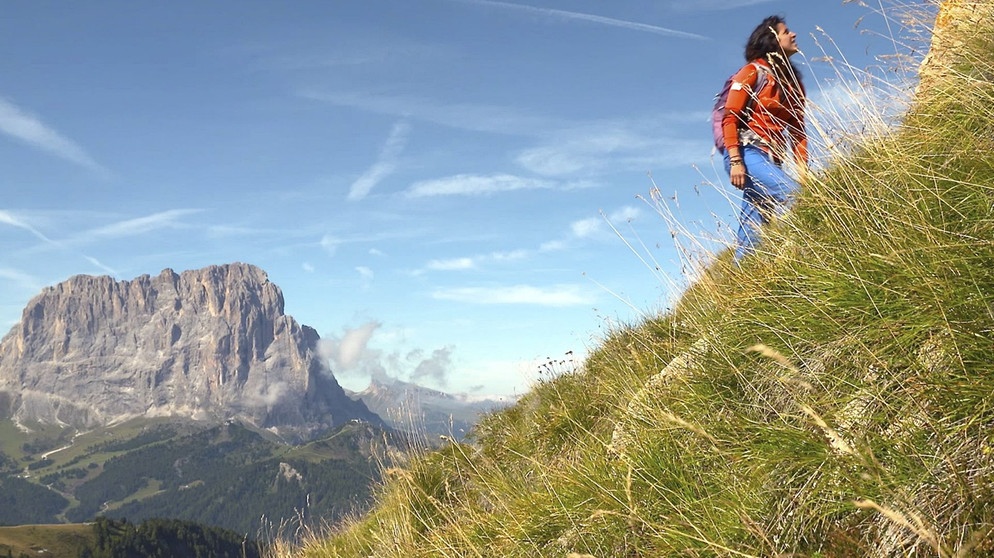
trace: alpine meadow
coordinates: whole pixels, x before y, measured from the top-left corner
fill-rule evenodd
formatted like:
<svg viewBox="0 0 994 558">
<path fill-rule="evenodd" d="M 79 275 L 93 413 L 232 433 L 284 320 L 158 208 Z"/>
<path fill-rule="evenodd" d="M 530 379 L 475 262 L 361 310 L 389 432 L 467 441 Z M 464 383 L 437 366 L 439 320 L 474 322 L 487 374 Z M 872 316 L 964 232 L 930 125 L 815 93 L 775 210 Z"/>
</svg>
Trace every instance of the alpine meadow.
<svg viewBox="0 0 994 558">
<path fill-rule="evenodd" d="M 284 536 L 271 551 L 279 557 L 529 557 L 798 556 L 961 557 L 994 555 L 994 116 L 994 0 L 948 0 L 919 15 L 900 2 L 866 7 L 886 11 L 894 24 L 895 66 L 913 60 L 917 87 L 908 108 L 895 119 L 872 102 L 875 74 L 845 67 L 843 56 L 832 65 L 852 88 L 851 106 L 812 106 L 807 117 L 819 159 L 791 213 L 765 230 L 761 251 L 735 265 L 728 253 L 700 259 L 692 237 L 687 235 L 687 260 L 693 279 L 669 311 L 614 330 L 584 362 L 551 362 L 548 375 L 513 406 L 486 416 L 466 442 L 450 441 L 385 470 L 373 510 L 331 530 L 311 529 L 299 544 Z M 844 135 L 832 120 L 846 120 L 848 110 L 863 110 Z M 665 222 L 672 216 L 661 196 L 647 196 Z"/>
</svg>

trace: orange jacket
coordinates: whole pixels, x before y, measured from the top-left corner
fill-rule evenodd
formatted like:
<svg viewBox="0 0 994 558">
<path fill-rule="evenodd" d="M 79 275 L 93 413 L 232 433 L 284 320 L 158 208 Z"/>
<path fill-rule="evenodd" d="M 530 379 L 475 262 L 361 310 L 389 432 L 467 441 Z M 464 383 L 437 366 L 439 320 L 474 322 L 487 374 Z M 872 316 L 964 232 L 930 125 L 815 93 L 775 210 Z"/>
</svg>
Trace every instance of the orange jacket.
<svg viewBox="0 0 994 558">
<path fill-rule="evenodd" d="M 784 84 L 778 81 L 771 70 L 766 73 L 766 84 L 758 91 L 752 106 L 752 115 L 747 122 L 749 128 L 762 140 L 758 146 L 771 153 L 777 162 L 782 162 L 788 153 L 792 152 L 795 162 L 807 164 L 807 139 L 804 127 L 805 90 L 801 84 Z M 726 148 L 740 145 L 739 123 L 745 119 L 741 113 L 747 104 L 750 88 L 756 84 L 759 70 L 754 64 L 748 63 L 733 76 L 733 83 L 727 97 L 722 125 L 722 130 Z M 754 62 L 769 68 L 768 61 L 760 59 Z M 792 151 L 788 151 L 788 141 Z"/>
</svg>

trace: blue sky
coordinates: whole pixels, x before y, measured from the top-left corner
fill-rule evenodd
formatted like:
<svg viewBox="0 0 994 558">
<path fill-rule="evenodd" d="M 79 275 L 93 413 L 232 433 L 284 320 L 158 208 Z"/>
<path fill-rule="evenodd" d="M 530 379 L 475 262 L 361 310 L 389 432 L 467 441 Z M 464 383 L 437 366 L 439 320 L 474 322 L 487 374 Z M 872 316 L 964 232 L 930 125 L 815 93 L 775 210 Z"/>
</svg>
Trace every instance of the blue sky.
<svg viewBox="0 0 994 558">
<path fill-rule="evenodd" d="M 108 274 L 121 279 L 239 261 L 259 265 L 284 292 L 287 313 L 320 332 L 335 373 L 344 386 L 361 390 L 372 376 L 386 375 L 456 392 L 515 395 L 528 390 L 546 358 L 580 360 L 609 330 L 664 310 L 685 282 L 687 254 L 719 248 L 734 218 L 735 194 L 712 167 L 707 115 L 715 90 L 741 64 L 745 37 L 764 16 L 781 13 L 799 36 L 800 62 L 813 101 L 828 104 L 846 86 L 825 55 L 887 78 L 893 21 L 843 0 L 386 0 L 154 2 L 112 1 L 66 2 L 40 1 L 7 3 L 0 24 L 0 175 L 0 326 L 14 326 L 25 304 L 43 288 L 77 274 Z M 654 181 L 672 216 L 666 219 L 646 200 Z"/>
</svg>

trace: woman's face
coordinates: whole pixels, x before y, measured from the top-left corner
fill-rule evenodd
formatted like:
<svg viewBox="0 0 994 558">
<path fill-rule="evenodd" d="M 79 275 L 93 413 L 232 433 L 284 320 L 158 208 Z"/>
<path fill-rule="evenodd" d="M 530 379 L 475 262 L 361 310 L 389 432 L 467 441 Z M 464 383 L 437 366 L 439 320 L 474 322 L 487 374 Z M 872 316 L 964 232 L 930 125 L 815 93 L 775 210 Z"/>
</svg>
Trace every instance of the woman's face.
<svg viewBox="0 0 994 558">
<path fill-rule="evenodd" d="M 796 33 L 791 32 L 785 23 L 778 23 L 775 29 L 779 45 L 781 50 L 785 56 L 789 57 L 798 52 L 798 48 L 796 40 Z"/>
</svg>

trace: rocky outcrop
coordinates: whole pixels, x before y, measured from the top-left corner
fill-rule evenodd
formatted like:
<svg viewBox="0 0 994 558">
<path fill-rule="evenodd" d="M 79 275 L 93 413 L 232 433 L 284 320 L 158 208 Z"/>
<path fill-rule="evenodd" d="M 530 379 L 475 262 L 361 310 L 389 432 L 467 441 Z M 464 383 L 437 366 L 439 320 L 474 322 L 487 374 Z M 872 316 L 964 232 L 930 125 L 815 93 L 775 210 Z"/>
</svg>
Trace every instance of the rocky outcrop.
<svg viewBox="0 0 994 558">
<path fill-rule="evenodd" d="M 919 91 L 928 90 L 936 81 L 955 71 L 960 58 L 970 51 L 967 47 L 970 43 L 982 38 L 985 27 L 979 24 L 989 16 L 991 8 L 989 2 L 978 0 L 945 0 L 940 4 L 933 27 L 930 47 L 920 66 L 919 73 Z"/>
<path fill-rule="evenodd" d="M 76 276 L 46 289 L 27 304 L 19 323 L 0 342 L 0 408 L 0 414 L 20 419 L 87 427 L 139 416 L 178 416 L 206 419 L 240 418 L 262 427 L 306 431 L 339 424 L 354 419 L 380 421 L 362 403 L 349 399 L 317 354 L 318 333 L 284 314 L 283 292 L 258 267 L 237 263 L 177 273 L 167 268 L 155 277 L 144 275 L 129 281 L 118 281 L 108 276 Z"/>
<path fill-rule="evenodd" d="M 707 341 L 701 337 L 685 352 L 681 353 L 671 360 L 661 371 L 649 378 L 629 403 L 615 424 L 611 440 L 607 447 L 608 454 L 613 458 L 625 458 L 633 442 L 632 432 L 638 430 L 640 424 L 651 423 L 656 417 L 652 410 L 661 393 L 666 390 L 670 383 L 693 373 L 709 349 Z M 689 426 L 683 421 L 665 409 L 662 413 L 662 419 L 681 427 Z"/>
</svg>

